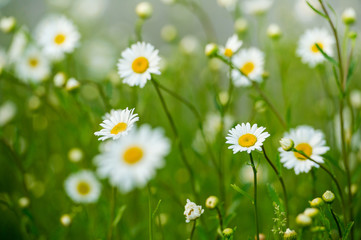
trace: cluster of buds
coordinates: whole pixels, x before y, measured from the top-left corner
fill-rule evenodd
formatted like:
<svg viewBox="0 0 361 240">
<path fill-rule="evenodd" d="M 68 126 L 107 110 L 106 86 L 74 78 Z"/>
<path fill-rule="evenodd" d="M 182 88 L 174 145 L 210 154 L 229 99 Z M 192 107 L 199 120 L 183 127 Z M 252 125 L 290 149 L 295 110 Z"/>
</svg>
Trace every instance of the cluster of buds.
<svg viewBox="0 0 361 240">
<path fill-rule="evenodd" d="M 72 91 L 79 88 L 80 86 L 80 82 L 74 78 L 69 78 L 68 80 L 64 72 L 57 72 L 59 73 L 55 74 L 54 79 L 53 77 L 54 85 L 57 87 L 66 87 L 64 88 L 68 91 Z"/>
</svg>

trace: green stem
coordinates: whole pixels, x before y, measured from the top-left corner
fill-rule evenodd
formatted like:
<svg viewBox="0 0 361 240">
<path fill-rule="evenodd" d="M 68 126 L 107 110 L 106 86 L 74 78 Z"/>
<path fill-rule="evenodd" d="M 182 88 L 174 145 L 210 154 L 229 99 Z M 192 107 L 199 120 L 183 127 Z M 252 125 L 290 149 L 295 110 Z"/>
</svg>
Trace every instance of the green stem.
<svg viewBox="0 0 361 240">
<path fill-rule="evenodd" d="M 171 126 L 171 128 L 175 137 L 175 140 L 179 149 L 180 154 L 183 162 L 190 176 L 192 190 L 197 199 L 198 199 L 198 194 L 195 187 L 195 179 L 193 171 L 187 159 L 185 154 L 183 145 L 181 141 L 174 121 L 169 111 L 165 101 L 158 85 L 152 77 L 151 81 L 154 87 L 161 102 L 164 111 Z"/>
<path fill-rule="evenodd" d="M 107 239 L 110 240 L 112 239 L 113 231 L 114 212 L 115 210 L 116 193 L 116 187 L 113 187 L 112 189 L 111 200 L 110 205 L 111 203 L 110 210 L 110 222 L 109 226 Z"/>
<path fill-rule="evenodd" d="M 138 41 L 142 41 L 142 29 L 144 22 L 144 20 L 140 18 L 138 19 L 137 19 L 135 27 L 135 32 L 137 40 Z"/>
<path fill-rule="evenodd" d="M 340 239 L 341 237 L 342 239 L 342 233 L 339 221 L 338 220 L 330 204 L 326 204 L 328 205 L 329 212 L 330 211 L 337 226 L 338 231 Z"/>
<path fill-rule="evenodd" d="M 223 220 L 221 212 L 218 206 L 216 208 L 218 215 L 220 227 L 220 228 L 222 232 L 224 228 L 223 227 Z"/>
<path fill-rule="evenodd" d="M 344 216 L 344 221 L 347 222 L 346 211 L 346 205 L 343 194 L 342 190 L 338 181 L 335 175 L 332 173 L 324 166 L 320 163 L 317 162 L 309 156 L 307 155 L 302 151 L 297 150 L 297 149 L 294 148 L 291 150 L 300 154 L 309 160 L 315 163 L 320 166 L 320 168 L 324 170 L 331 178 L 334 182 L 338 190 L 341 200 L 342 207 Z"/>
<path fill-rule="evenodd" d="M 148 192 L 149 196 L 148 200 L 149 214 L 149 240 L 152 240 L 153 238 L 152 222 L 152 217 L 151 202 L 151 193 L 150 186 L 148 183 Z"/>
<path fill-rule="evenodd" d="M 196 226 L 196 220 L 193 221 L 193 226 L 190 234 L 190 238 L 188 239 L 192 240 L 195 230 Z"/>
<path fill-rule="evenodd" d="M 266 153 L 264 146 L 262 146 L 262 151 L 267 161 L 271 166 L 274 171 L 278 177 L 278 179 L 282 187 L 282 191 L 283 191 L 285 207 L 286 215 L 286 222 L 288 228 L 289 226 L 289 212 L 288 201 L 288 197 L 285 185 L 283 178 L 280 173 L 277 169 L 276 167 L 269 158 L 267 154 Z"/>
<path fill-rule="evenodd" d="M 255 212 L 256 228 L 256 239 L 259 240 L 259 221 L 258 217 L 257 200 L 257 170 L 254 163 L 253 158 L 251 153 L 249 153 L 250 161 L 251 161 L 251 165 L 254 175 L 254 208 Z"/>
</svg>

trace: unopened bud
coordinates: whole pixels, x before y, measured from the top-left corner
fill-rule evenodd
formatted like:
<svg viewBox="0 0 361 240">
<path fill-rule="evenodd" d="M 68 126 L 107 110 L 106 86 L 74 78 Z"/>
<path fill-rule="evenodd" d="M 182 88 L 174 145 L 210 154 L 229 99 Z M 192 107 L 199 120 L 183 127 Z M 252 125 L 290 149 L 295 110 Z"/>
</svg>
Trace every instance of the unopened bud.
<svg viewBox="0 0 361 240">
<path fill-rule="evenodd" d="M 217 44 L 214 43 L 210 43 L 206 45 L 205 50 L 205 55 L 209 57 L 211 57 L 217 53 L 218 49 L 218 48 Z"/>
<path fill-rule="evenodd" d="M 21 208 L 25 208 L 29 206 L 30 202 L 29 198 L 25 197 L 21 197 L 18 201 L 18 203 Z"/>
<path fill-rule="evenodd" d="M 313 208 L 322 206 L 324 203 L 324 201 L 319 197 L 316 198 L 309 202 L 311 207 L 313 207 Z"/>
<path fill-rule="evenodd" d="M 312 218 L 318 215 L 319 213 L 319 209 L 315 208 L 306 208 L 304 212 L 305 215 L 310 217 Z"/>
<path fill-rule="evenodd" d="M 280 28 L 277 24 L 271 24 L 267 29 L 267 34 L 269 38 L 270 36 L 270 38 L 275 40 L 279 39 L 282 35 L 282 32 Z"/>
<path fill-rule="evenodd" d="M 288 138 L 283 138 L 279 141 L 281 146 L 284 151 L 291 151 L 293 149 L 294 145 L 294 143 L 292 139 Z"/>
<path fill-rule="evenodd" d="M 322 199 L 327 203 L 332 203 L 334 201 L 335 197 L 334 193 L 328 190 L 322 195 Z"/>
<path fill-rule="evenodd" d="M 304 227 L 311 225 L 312 221 L 312 219 L 308 216 L 302 213 L 303 214 L 299 214 L 296 218 L 296 223 L 301 226 Z"/>
<path fill-rule="evenodd" d="M 284 233 L 284 240 L 296 240 L 297 238 L 297 233 L 295 231 L 288 228 L 287 228 L 285 232 Z"/>
<path fill-rule="evenodd" d="M 148 2 L 140 2 L 136 7 L 135 11 L 138 16 L 143 19 L 147 19 L 147 18 L 151 17 L 152 13 L 153 13 L 153 9 L 152 5 Z"/>
<path fill-rule="evenodd" d="M 16 23 L 16 19 L 13 17 L 4 17 L 0 19 L 0 27 L 1 31 L 5 32 L 3 33 L 8 33 L 15 29 Z"/>
<path fill-rule="evenodd" d="M 67 91 L 72 91 L 80 87 L 80 83 L 74 78 L 72 78 L 68 79 L 68 80 L 65 87 Z"/>
<path fill-rule="evenodd" d="M 53 82 L 54 80 L 54 85 L 57 87 L 63 87 L 65 84 L 66 80 L 66 76 L 64 72 L 58 72 L 54 77 Z"/>
<path fill-rule="evenodd" d="M 343 22 L 347 25 L 349 25 L 353 24 L 356 20 L 356 13 L 354 9 L 352 8 L 347 8 L 347 10 L 346 8 L 342 14 L 342 18 Z"/>
<path fill-rule="evenodd" d="M 224 237 L 226 237 L 226 239 L 232 237 L 234 232 L 233 229 L 229 228 L 225 228 L 222 233 L 223 233 Z"/>
<path fill-rule="evenodd" d="M 70 225 L 72 221 L 71 216 L 69 214 L 65 214 L 61 216 L 60 221 L 62 225 L 66 227 Z"/>
<path fill-rule="evenodd" d="M 219 199 L 215 196 L 211 196 L 206 199 L 206 203 L 205 204 L 207 208 L 212 209 L 216 208 L 219 202 Z"/>
<path fill-rule="evenodd" d="M 235 32 L 240 33 L 244 33 L 248 28 L 248 24 L 247 20 L 246 20 L 242 18 L 238 19 L 237 19 L 234 24 L 234 28 Z"/>
</svg>

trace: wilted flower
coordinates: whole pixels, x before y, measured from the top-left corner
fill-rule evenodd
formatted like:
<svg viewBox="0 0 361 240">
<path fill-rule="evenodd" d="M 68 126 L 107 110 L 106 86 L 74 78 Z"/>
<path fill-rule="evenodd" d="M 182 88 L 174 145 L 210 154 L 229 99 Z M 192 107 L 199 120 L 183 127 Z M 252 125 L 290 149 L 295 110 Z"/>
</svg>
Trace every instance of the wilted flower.
<svg viewBox="0 0 361 240">
<path fill-rule="evenodd" d="M 193 220 L 195 220 L 200 217 L 204 210 L 201 205 L 197 205 L 193 202 L 191 202 L 188 198 L 187 200 L 187 204 L 186 202 L 184 214 L 186 218 L 186 223 L 188 223 Z"/>
</svg>

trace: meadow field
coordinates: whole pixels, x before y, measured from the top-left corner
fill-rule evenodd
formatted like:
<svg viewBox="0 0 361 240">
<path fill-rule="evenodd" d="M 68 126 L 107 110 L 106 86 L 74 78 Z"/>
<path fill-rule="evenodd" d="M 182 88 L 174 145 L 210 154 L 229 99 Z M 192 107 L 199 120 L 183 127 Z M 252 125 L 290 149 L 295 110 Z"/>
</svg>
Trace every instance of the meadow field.
<svg viewBox="0 0 361 240">
<path fill-rule="evenodd" d="M 361 239 L 361 195 L 358 191 L 361 183 L 361 58 L 360 24 L 361 2 L 357 0 L 164 0 L 135 1 L 129 0 L 0 0 L 0 239 L 8 240 L 25 239 L 93 239 L 156 240 L 181 239 L 286 240 Z"/>
</svg>

